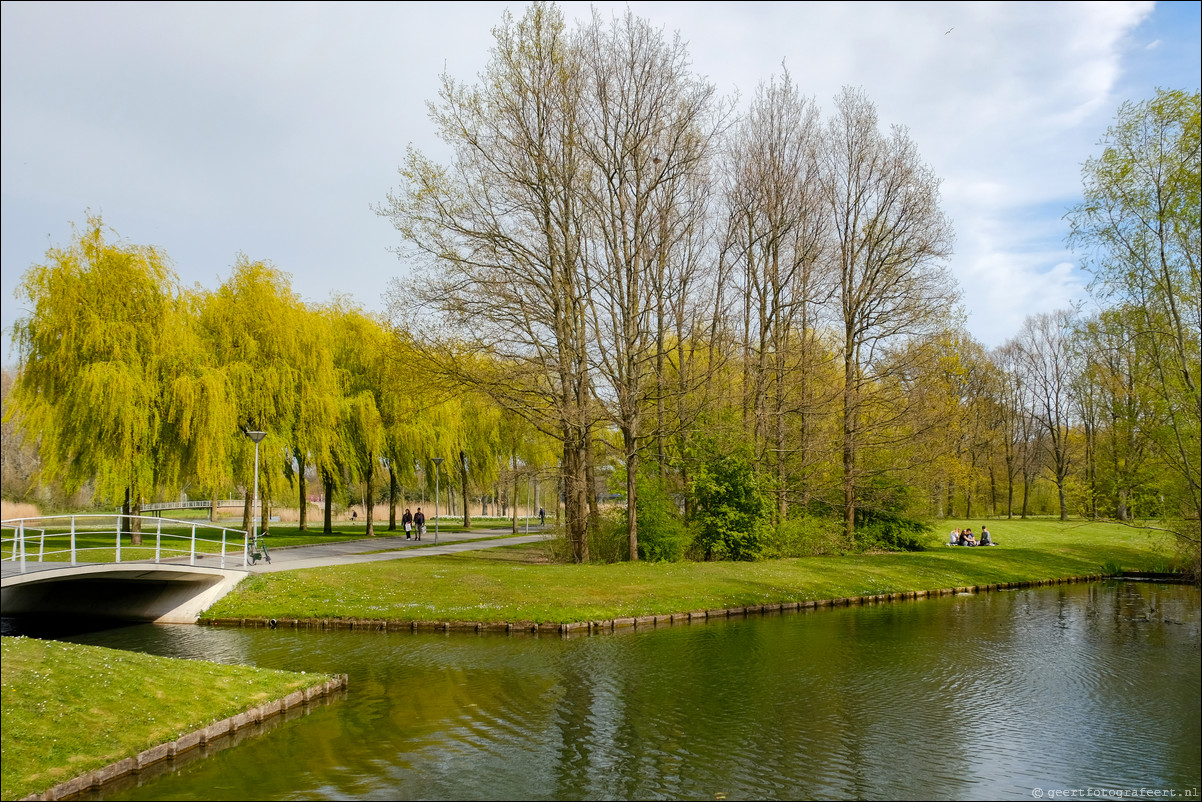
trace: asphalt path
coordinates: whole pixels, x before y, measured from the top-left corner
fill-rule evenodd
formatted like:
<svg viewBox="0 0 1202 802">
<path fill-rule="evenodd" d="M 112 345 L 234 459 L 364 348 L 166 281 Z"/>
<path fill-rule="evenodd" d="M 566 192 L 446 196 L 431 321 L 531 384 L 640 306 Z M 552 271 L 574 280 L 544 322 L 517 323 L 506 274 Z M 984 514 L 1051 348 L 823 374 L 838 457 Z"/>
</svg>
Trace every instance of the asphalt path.
<svg viewBox="0 0 1202 802">
<path fill-rule="evenodd" d="M 519 526 L 519 535 L 513 535 L 511 527 L 476 529 L 466 532 L 440 532 L 436 543 L 433 528 L 428 525 L 425 537 L 419 541 L 396 536 L 379 536 L 335 543 L 294 546 L 272 549 L 271 538 L 267 536 L 266 543 L 271 559 L 270 563 L 261 560 L 245 569 L 257 574 L 317 567 L 371 562 L 451 554 L 510 545 L 540 542 L 549 536 L 539 528 Z"/>
</svg>

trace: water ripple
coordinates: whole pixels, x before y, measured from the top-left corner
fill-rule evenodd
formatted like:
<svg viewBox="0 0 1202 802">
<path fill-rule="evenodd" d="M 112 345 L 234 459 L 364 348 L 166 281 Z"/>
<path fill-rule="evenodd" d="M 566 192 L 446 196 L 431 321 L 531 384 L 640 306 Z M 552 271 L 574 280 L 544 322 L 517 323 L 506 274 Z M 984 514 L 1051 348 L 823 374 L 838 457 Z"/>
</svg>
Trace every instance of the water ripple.
<svg viewBox="0 0 1202 802">
<path fill-rule="evenodd" d="M 215 756 L 113 798 L 195 798 L 198 788 L 215 798 L 526 799 L 816 798 L 1029 799 L 1032 787 L 1190 787 L 1196 783 L 1202 740 L 1198 590 L 1096 584 L 827 610 L 571 639 L 444 634 L 322 632 L 163 627 L 122 628 L 90 637 L 109 646 L 281 668 L 350 674 L 347 698 Z"/>
</svg>

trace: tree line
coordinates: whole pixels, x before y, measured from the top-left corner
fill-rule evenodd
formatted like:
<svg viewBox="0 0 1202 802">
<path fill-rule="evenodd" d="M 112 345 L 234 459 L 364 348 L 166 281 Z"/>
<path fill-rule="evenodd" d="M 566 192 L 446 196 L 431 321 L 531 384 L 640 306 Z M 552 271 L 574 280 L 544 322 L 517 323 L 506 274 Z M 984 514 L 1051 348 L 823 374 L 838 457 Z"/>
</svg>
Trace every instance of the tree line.
<svg viewBox="0 0 1202 802">
<path fill-rule="evenodd" d="M 320 484 L 325 505 L 323 531 L 331 532 L 333 500 L 364 494 L 367 534 L 374 534 L 376 496 L 389 500 L 388 529 L 395 529 L 397 501 L 435 475 L 431 458 L 469 452 L 474 483 L 495 491 L 507 460 L 529 465 L 546 463 L 546 450 L 492 402 L 465 388 L 413 383 L 414 357 L 380 320 L 340 297 L 318 306 L 300 301 L 284 272 L 268 263 L 240 257 L 229 278 L 215 290 L 181 287 L 165 256 L 153 248 L 122 242 L 93 215 L 67 248 L 50 249 L 46 263 L 27 270 L 20 287 L 33 312 L 14 326 L 22 359 L 5 403 L 6 427 L 36 447 L 38 479 L 59 484 L 67 495 L 87 485 L 98 500 L 117 503 L 131 516 L 150 498 L 170 498 L 186 486 L 211 498 L 251 487 L 254 445 L 245 433 L 262 430 L 260 478 L 264 527 L 269 527 L 271 505 L 289 500 L 300 508 L 300 529 L 306 529 L 311 476 Z M 466 461 L 453 459 L 446 464 L 446 491 L 451 492 L 455 466 Z M 249 529 L 252 503 L 248 492 L 243 525 Z M 6 433 L 6 459 L 17 451 Z M 6 494 L 20 485 L 5 480 Z M 464 501 L 464 523 L 471 512 Z"/>
<path fill-rule="evenodd" d="M 298 301 L 282 271 L 242 258 L 218 291 L 181 291 L 155 249 L 104 241 L 100 220 L 25 276 L 21 287 L 34 312 L 15 327 L 22 358 L 6 414 L 39 441 L 46 476 L 135 502 L 147 490 L 192 481 L 212 489 L 246 474 L 250 445 L 239 430 L 267 430 L 262 483 L 266 497 L 300 493 L 311 471 L 331 490 L 341 482 L 412 484 L 416 462 L 445 455 L 463 499 L 486 496 L 501 477 L 536 470 L 554 487 L 569 558 L 751 558 L 760 554 L 917 544 L 922 519 L 979 514 L 1184 518 L 1199 519 L 1198 94 L 1167 90 L 1121 108 L 1100 156 L 1084 165 L 1084 201 L 1069 212 L 1070 241 L 1087 255 L 1097 307 L 1030 317 L 1010 343 L 988 351 L 967 333 L 949 265 L 954 237 L 939 202 L 939 183 L 903 127 L 881 130 L 874 106 L 861 90 L 845 88 L 826 117 L 786 71 L 761 83 L 743 114 L 690 69 L 686 46 L 631 13 L 569 29 L 558 6 L 537 2 L 497 25 L 491 59 L 474 85 L 445 76 L 430 117 L 453 155 L 444 165 L 410 149 L 398 186 L 375 211 L 396 225 L 408 274 L 390 283 L 388 312 L 375 318 L 341 298 L 316 307 Z M 598 500 L 601 487 L 623 498 L 621 514 L 608 516 Z M 408 378 L 416 365 L 425 378 L 419 391 Z"/>
</svg>

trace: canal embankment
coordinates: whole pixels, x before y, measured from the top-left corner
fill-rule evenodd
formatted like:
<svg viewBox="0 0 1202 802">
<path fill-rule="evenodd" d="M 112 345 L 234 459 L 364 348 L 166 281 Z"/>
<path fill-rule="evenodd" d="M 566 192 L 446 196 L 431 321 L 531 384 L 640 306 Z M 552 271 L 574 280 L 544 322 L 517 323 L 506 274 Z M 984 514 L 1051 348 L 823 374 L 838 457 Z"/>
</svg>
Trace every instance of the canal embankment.
<svg viewBox="0 0 1202 802">
<path fill-rule="evenodd" d="M 292 672 L 161 657 L 108 648 L 21 637 L 3 637 L 2 643 L 3 723 L 3 766 L 0 796 L 5 799 L 66 799 L 135 775 L 164 769 L 214 752 L 321 703 L 334 699 L 348 687 L 348 676 Z"/>
<path fill-rule="evenodd" d="M 1130 571 L 1165 572 L 1174 559 L 1172 543 L 1145 530 L 1114 524 L 1047 521 L 995 523 L 997 547 L 935 546 L 924 551 L 827 555 L 742 562 L 648 562 L 576 565 L 551 563 L 542 544 L 531 543 L 413 559 L 331 564 L 250 577 L 202 614 L 202 624 L 304 626 L 317 628 L 519 630 L 533 626 L 587 628 L 598 622 L 664 620 L 762 610 L 776 606 L 838 604 L 939 593 L 1077 580 Z"/>
</svg>

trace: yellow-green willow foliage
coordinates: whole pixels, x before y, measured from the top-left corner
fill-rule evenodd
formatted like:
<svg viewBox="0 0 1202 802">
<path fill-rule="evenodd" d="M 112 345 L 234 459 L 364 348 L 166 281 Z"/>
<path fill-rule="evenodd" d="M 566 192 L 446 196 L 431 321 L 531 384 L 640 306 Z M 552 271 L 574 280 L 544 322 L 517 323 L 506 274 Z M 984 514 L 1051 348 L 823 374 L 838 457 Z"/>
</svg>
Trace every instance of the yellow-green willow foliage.
<svg viewBox="0 0 1202 802">
<path fill-rule="evenodd" d="M 384 372 L 384 354 L 389 342 L 383 327 L 375 320 L 343 299 L 338 299 L 326 309 L 328 343 L 332 353 L 340 390 L 339 415 L 338 461 L 346 471 L 351 482 L 361 484 L 368 535 L 374 535 L 374 487 L 377 469 L 384 454 L 385 444 L 384 420 L 381 414 L 382 398 L 386 391 Z"/>
<path fill-rule="evenodd" d="M 50 248 L 44 264 L 31 266 L 23 276 L 17 294 L 29 304 L 30 313 L 13 325 L 20 363 L 10 407 L 26 439 L 38 443 L 45 481 L 59 481 L 69 493 L 93 481 L 95 498 L 124 504 L 130 512 L 137 512 L 144 494 L 153 488 L 160 465 L 159 443 L 164 436 L 164 412 L 169 397 L 166 366 L 178 317 L 177 279 L 166 258 L 153 248 L 109 240 L 100 216 L 89 216 L 83 231 L 76 229 L 71 243 L 65 248 Z"/>
<path fill-rule="evenodd" d="M 213 358 L 213 367 L 225 378 L 230 406 L 219 413 L 224 420 L 226 453 L 230 454 L 229 474 L 240 478 L 244 490 L 253 486 L 254 444 L 243 434 L 247 431 L 267 432 L 259 447 L 259 490 L 264 503 L 263 524 L 269 523 L 268 504 L 281 484 L 284 471 L 285 450 L 289 444 L 299 384 L 297 364 L 301 347 L 298 334 L 301 303 L 290 287 L 289 276 L 269 263 L 240 256 L 229 278 L 202 302 L 198 329 Z M 250 492 L 244 514 L 244 527 L 250 529 Z"/>
</svg>

